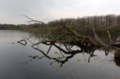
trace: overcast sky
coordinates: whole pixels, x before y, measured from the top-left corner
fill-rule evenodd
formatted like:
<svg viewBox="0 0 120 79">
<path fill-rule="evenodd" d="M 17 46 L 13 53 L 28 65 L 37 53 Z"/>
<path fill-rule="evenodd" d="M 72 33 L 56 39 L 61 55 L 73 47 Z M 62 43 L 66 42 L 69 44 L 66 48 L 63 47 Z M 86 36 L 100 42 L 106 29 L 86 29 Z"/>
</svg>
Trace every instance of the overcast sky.
<svg viewBox="0 0 120 79">
<path fill-rule="evenodd" d="M 54 20 L 62 18 L 74 18 L 86 16 L 101 15 L 114 14 L 119 15 L 120 13 L 120 0 L 0 0 L 0 23 L 2 24 L 6 23 L 7 24 L 27 24 L 28 19 L 20 15 L 26 15 L 34 19 L 42 21 L 46 23 L 52 20 Z"/>
</svg>

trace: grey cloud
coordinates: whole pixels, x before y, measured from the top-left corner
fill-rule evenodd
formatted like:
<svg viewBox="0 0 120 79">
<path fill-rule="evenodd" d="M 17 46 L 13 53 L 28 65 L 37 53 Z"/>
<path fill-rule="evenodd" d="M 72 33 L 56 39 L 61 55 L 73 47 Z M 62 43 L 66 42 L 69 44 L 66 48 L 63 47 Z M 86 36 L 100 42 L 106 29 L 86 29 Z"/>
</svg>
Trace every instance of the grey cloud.
<svg viewBox="0 0 120 79">
<path fill-rule="evenodd" d="M 120 13 L 120 11 L 118 9 L 120 6 L 120 5 L 118 5 L 120 2 L 119 0 L 98 0 L 100 1 L 96 0 L 0 0 L 0 23 L 15 23 L 25 23 L 26 20 L 28 20 L 19 15 L 21 14 L 26 15 L 34 19 L 40 20 L 46 22 L 50 21 L 51 20 L 63 18 L 68 17 L 74 17 L 76 18 L 78 16 L 86 16 L 90 15 L 103 14 L 108 13 L 104 11 L 107 10 L 109 12 L 108 14 L 111 12 L 114 12 L 116 14 Z M 25 20 L 23 20 L 24 18 Z M 108 10 L 109 8 L 109 11 Z"/>
</svg>

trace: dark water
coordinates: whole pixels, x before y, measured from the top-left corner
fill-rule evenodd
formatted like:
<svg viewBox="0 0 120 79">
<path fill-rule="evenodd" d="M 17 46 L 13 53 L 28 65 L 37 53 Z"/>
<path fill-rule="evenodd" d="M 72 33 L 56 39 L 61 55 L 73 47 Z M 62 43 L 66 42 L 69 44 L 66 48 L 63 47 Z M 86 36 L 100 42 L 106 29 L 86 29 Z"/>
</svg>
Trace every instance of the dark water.
<svg viewBox="0 0 120 79">
<path fill-rule="evenodd" d="M 28 37 L 33 34 L 31 33 L 18 31 L 8 30 L 0 30 L 0 79 L 115 79 L 120 78 L 120 61 L 118 60 L 114 60 L 114 55 L 113 55 L 116 48 L 104 48 L 94 49 L 94 51 L 92 55 L 91 56 L 85 51 L 79 51 L 70 53 L 71 51 L 68 52 L 63 45 L 61 43 L 60 47 L 59 44 L 53 45 L 49 45 L 41 44 L 39 46 L 35 46 L 35 48 L 31 47 L 32 43 L 31 44 L 28 40 L 27 43 L 25 46 L 16 42 L 26 37 Z M 37 42 L 38 40 L 38 38 L 32 37 L 30 40 L 33 42 Z M 78 46 L 73 46 L 72 49 L 75 50 L 80 50 L 83 48 L 76 47 Z M 61 51 L 60 50 L 57 46 L 65 50 L 67 52 Z M 48 53 L 48 49 L 49 49 L 51 50 Z M 88 51 L 91 49 L 92 49 L 91 47 Z M 21 43 L 25 44 L 24 42 Z M 50 48 L 50 46 L 51 46 L 51 49 Z"/>
</svg>

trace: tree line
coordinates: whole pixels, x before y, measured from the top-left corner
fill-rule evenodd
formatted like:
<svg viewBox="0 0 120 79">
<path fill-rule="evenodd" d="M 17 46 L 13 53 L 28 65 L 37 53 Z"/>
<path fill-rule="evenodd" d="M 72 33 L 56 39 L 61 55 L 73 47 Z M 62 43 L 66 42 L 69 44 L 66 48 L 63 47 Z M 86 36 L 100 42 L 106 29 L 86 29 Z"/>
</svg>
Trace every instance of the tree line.
<svg viewBox="0 0 120 79">
<path fill-rule="evenodd" d="M 28 26 L 23 24 L 19 25 L 9 24 L 0 24 L 0 30 L 4 30 L 11 29 L 21 29 L 26 27 Z"/>
<path fill-rule="evenodd" d="M 33 24 L 29 24 L 28 27 L 28 29 L 33 28 L 31 29 L 35 28 L 40 31 L 46 31 L 45 26 L 45 25 L 49 27 L 49 30 L 53 30 L 58 27 L 64 25 L 71 29 L 72 30 L 74 30 L 80 34 L 87 35 L 93 35 L 91 28 L 92 30 L 92 26 L 94 26 L 96 31 L 98 35 L 102 36 L 106 36 L 106 31 L 109 30 L 112 36 L 116 36 L 117 37 L 120 33 L 120 15 L 109 14 L 107 15 L 95 16 L 91 16 L 81 17 L 81 18 L 79 17 L 75 19 L 76 18 L 68 18 L 62 19 L 51 21 L 45 24 L 46 25 L 37 23 Z"/>
<path fill-rule="evenodd" d="M 83 27 L 84 26 L 93 26 L 98 27 L 96 26 L 101 27 L 109 27 L 120 24 L 120 15 L 108 14 L 109 15 L 106 15 L 102 16 L 104 15 L 98 16 L 92 16 L 80 17 L 82 18 L 79 17 L 75 19 L 76 18 L 68 18 L 57 20 L 51 21 L 47 23 L 47 25 L 51 26 L 49 27 L 61 25 L 63 24 L 69 26 Z"/>
<path fill-rule="evenodd" d="M 74 30 L 79 33 L 82 34 L 88 35 L 89 34 L 93 34 L 91 28 L 91 26 L 94 26 L 96 30 L 97 33 L 101 35 L 105 35 L 107 29 L 108 30 L 113 34 L 115 34 L 113 35 L 119 34 L 120 28 L 119 30 L 120 24 L 120 15 L 110 14 L 107 15 L 95 16 L 77 17 L 79 18 L 67 18 L 51 21 L 47 22 L 49 23 L 41 24 L 37 23 L 26 25 L 22 25 L 6 24 L 0 24 L 0 29 L 18 29 L 29 30 L 40 31 L 44 31 L 42 32 L 46 31 L 45 26 L 48 26 L 50 30 L 52 30 L 58 27 L 59 26 L 65 25 L 69 28 Z"/>
</svg>

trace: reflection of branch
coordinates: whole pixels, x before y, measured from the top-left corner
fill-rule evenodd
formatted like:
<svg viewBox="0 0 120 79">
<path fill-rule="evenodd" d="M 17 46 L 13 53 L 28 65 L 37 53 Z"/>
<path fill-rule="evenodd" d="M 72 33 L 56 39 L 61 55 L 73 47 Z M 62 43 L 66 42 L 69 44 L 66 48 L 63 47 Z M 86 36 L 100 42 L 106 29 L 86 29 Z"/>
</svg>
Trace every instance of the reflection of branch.
<svg viewBox="0 0 120 79">
<path fill-rule="evenodd" d="M 83 46 L 82 48 L 81 45 L 78 45 L 78 47 L 80 47 L 81 50 L 73 50 L 67 47 L 66 44 L 63 44 L 63 46 L 66 48 L 66 50 L 63 49 L 63 48 L 60 47 L 60 46 L 57 46 L 56 44 L 50 42 L 50 44 L 48 44 L 45 42 L 43 44 L 45 44 L 45 45 L 50 45 L 49 49 L 48 50 L 46 54 L 43 51 L 38 48 L 36 48 L 32 45 L 32 48 L 39 51 L 40 52 L 45 56 L 39 57 L 39 56 L 33 56 L 34 57 L 30 56 L 32 58 L 34 59 L 34 58 L 42 59 L 43 57 L 46 57 L 50 59 L 52 59 L 55 60 L 55 62 L 58 62 L 59 63 L 60 62 L 61 63 L 61 67 L 64 63 L 68 61 L 68 59 L 70 59 L 71 58 L 74 57 L 75 54 L 77 54 L 77 53 L 82 53 L 83 51 L 88 52 L 88 54 L 90 54 L 90 57 L 89 57 L 88 62 L 90 62 L 90 58 L 96 55 L 94 55 L 93 54 L 95 50 L 92 50 L 96 48 L 92 48 L 91 47 L 90 48 L 88 47 L 87 48 Z M 64 60 L 58 60 L 58 58 L 52 58 L 49 56 L 47 55 L 51 49 L 51 47 L 54 45 L 59 50 L 59 49 L 61 54 L 62 54 L 63 57 L 62 58 L 65 58 Z M 64 55 L 62 54 L 62 52 L 66 54 L 70 54 L 70 56 L 67 57 L 64 57 Z M 28 40 L 30 43 L 35 44 L 29 40 L 30 37 L 32 37 L 31 35 L 29 38 L 26 39 Z M 26 40 L 24 39 L 19 41 L 19 42 L 24 41 L 26 42 L 26 44 L 27 44 Z M 88 52 L 88 49 L 91 53 Z M 50 64 L 54 63 L 54 62 L 52 62 Z M 67 52 L 66 50 L 68 50 Z M 89 49 L 90 49 L 90 50 Z"/>
<path fill-rule="evenodd" d="M 92 52 L 88 54 L 90 54 L 90 57 L 88 58 L 88 62 L 90 62 L 90 58 L 98 55 L 94 55 L 94 52 Z"/>
<path fill-rule="evenodd" d="M 59 63 L 60 61 L 61 65 L 61 66 L 66 62 L 67 62 L 69 58 L 71 58 L 76 54 L 71 54 L 73 55 L 66 57 L 62 57 L 67 59 L 63 60 L 61 60 L 61 61 L 56 58 L 52 58 L 47 55 L 48 53 L 46 54 L 41 50 L 38 48 L 36 48 L 33 46 L 32 45 L 33 49 L 37 50 L 43 54 L 43 55 L 49 59 L 51 59 L 56 60 L 54 61 Z M 54 62 L 50 63 L 51 64 Z M 50 48 L 49 47 L 49 49 L 50 49 Z"/>
<path fill-rule="evenodd" d="M 48 50 L 46 54 L 48 54 L 51 49 L 52 45 L 51 45 Z"/>
<path fill-rule="evenodd" d="M 58 48 L 58 49 L 66 54 L 71 54 L 82 53 L 82 50 L 78 50 L 66 51 L 60 47 L 54 44 L 55 47 Z"/>
<path fill-rule="evenodd" d="M 87 46 L 87 47 L 80 44 L 76 44 L 76 46 L 77 46 L 81 49 L 76 50 L 72 50 L 74 49 L 67 47 L 69 46 L 71 45 L 69 45 L 67 46 L 66 43 L 62 44 L 65 48 L 64 50 L 61 46 L 59 46 L 54 43 L 49 41 L 49 43 L 47 42 L 41 42 L 46 45 L 50 45 L 50 46 L 45 54 L 44 51 L 40 50 L 39 48 L 35 48 L 34 45 L 35 44 L 37 44 L 32 42 L 29 40 L 32 36 L 35 36 L 34 35 L 30 36 L 30 37 L 25 39 L 25 38 L 17 42 L 21 44 L 22 41 L 26 41 L 24 42 L 26 43 L 21 45 L 26 45 L 27 44 L 27 40 L 26 42 L 27 39 L 32 45 L 32 48 L 39 51 L 40 52 L 45 56 L 40 57 L 38 56 L 34 56 L 32 57 L 31 55 L 31 58 L 35 59 L 34 58 L 42 59 L 44 57 L 48 57 L 46 58 L 51 59 L 56 60 L 54 61 L 59 63 L 60 61 L 61 65 L 61 66 L 65 63 L 71 58 L 75 56 L 74 55 L 78 54 L 79 53 L 83 53 L 83 51 L 89 54 L 91 56 L 88 58 L 88 62 L 90 62 L 90 58 L 96 56 L 95 54 L 94 56 L 94 52 L 97 48 L 98 49 L 102 48 L 98 46 Z M 60 52 L 62 56 L 63 59 L 64 57 L 64 61 L 62 58 L 62 60 L 58 60 L 58 58 L 52 58 L 49 56 L 48 55 L 48 54 L 50 51 L 52 47 L 53 46 L 55 46 L 59 51 L 60 49 Z M 63 52 L 64 54 L 68 54 L 71 55 L 66 57 L 61 53 Z M 50 64 L 54 63 L 55 62 L 51 62 Z M 73 44 L 72 46 L 74 46 Z"/>
<path fill-rule="evenodd" d="M 110 51 L 105 50 L 105 55 L 107 56 L 109 52 Z"/>
<path fill-rule="evenodd" d="M 71 54 L 71 56 L 69 56 L 66 58 L 66 60 L 60 62 L 62 62 L 62 64 L 65 63 L 64 61 L 68 61 L 69 58 L 72 58 L 73 56 L 78 53 L 82 53 L 83 50 L 87 51 L 87 49 L 84 48 L 80 50 L 72 50 L 72 51 L 69 51 L 68 52 L 63 49 L 62 48 L 54 44 L 55 47 L 58 48 L 60 51 L 64 52 L 65 54 Z M 90 54 L 90 57 L 88 58 L 88 62 L 90 62 L 90 58 L 98 55 L 94 55 L 94 51 L 96 51 L 94 50 L 95 48 L 93 47 L 93 48 L 90 48 L 91 50 L 90 52 L 87 53 Z M 52 62 L 51 64 L 57 61 Z M 67 49 L 67 48 L 66 49 Z M 93 49 L 94 48 L 94 49 Z"/>
<path fill-rule="evenodd" d="M 23 39 L 17 42 L 20 44 L 24 46 L 27 44 L 26 40 L 24 39 L 26 38 Z M 25 43 L 26 44 L 21 43 L 23 40 Z"/>
<path fill-rule="evenodd" d="M 72 50 L 70 49 L 65 45 L 67 44 L 63 44 L 68 51 L 70 52 Z"/>
</svg>

